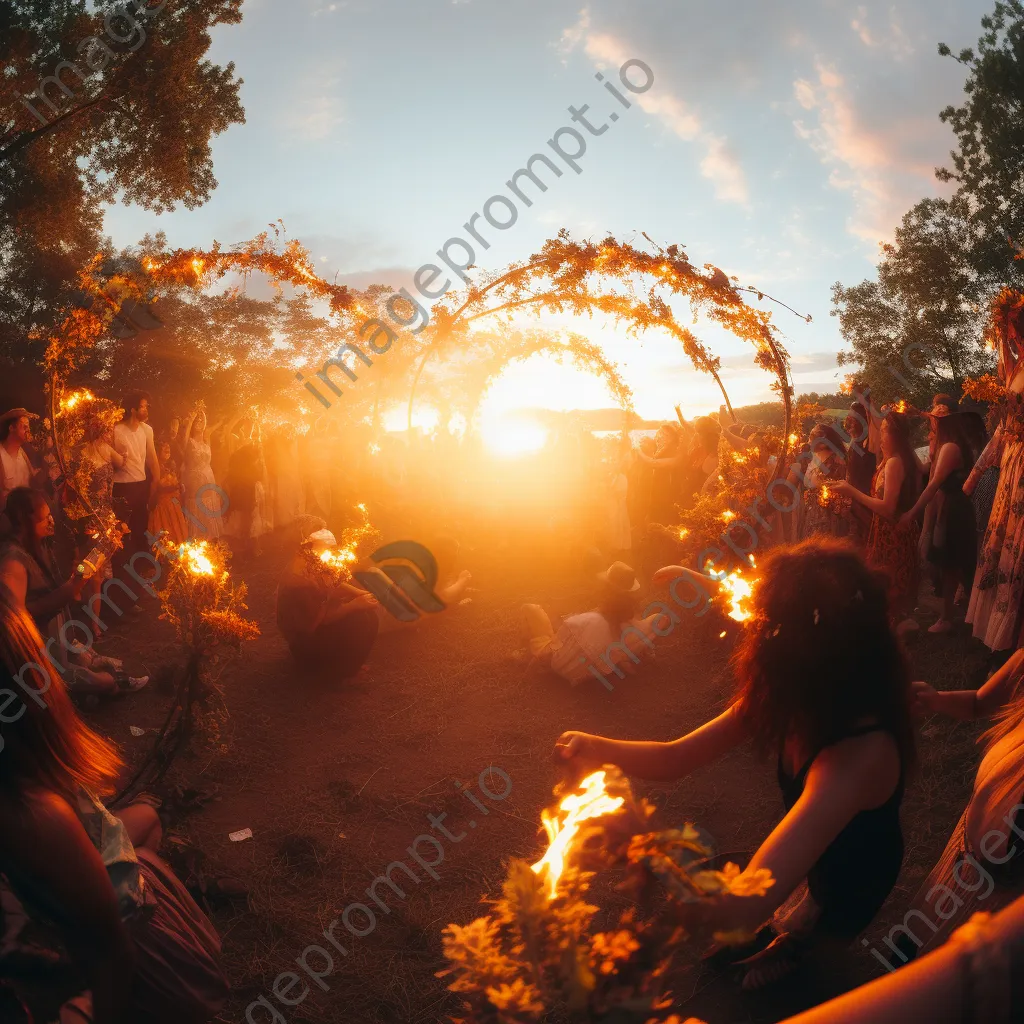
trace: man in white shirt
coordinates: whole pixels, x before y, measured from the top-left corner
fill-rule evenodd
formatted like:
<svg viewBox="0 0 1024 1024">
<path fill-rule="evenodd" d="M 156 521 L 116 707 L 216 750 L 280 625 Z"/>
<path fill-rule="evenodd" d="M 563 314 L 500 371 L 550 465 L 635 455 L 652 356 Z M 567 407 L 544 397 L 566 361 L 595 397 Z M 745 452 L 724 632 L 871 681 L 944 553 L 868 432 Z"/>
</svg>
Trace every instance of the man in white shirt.
<svg viewBox="0 0 1024 1024">
<path fill-rule="evenodd" d="M 9 493 L 16 488 L 32 486 L 39 475 L 32 466 L 23 446 L 31 441 L 30 420 L 35 415 L 20 407 L 8 411 L 0 417 L 0 511 L 2 511 Z"/>
<path fill-rule="evenodd" d="M 120 519 L 128 525 L 130 532 L 120 553 L 115 569 L 119 574 L 134 554 L 150 550 L 146 537 L 149 508 L 158 488 L 160 475 L 152 428 L 148 425 L 149 411 L 149 394 L 139 391 L 130 393 L 123 399 L 124 419 L 114 427 L 114 449 L 126 460 L 121 468 L 113 473 L 113 497 L 114 509 Z"/>
</svg>

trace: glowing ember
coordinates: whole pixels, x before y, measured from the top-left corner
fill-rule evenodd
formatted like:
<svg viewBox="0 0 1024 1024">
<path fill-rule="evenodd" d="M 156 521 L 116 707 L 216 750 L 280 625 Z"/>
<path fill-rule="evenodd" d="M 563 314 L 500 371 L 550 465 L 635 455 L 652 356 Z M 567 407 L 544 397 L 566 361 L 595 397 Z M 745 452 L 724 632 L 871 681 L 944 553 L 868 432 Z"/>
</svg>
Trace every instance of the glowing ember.
<svg viewBox="0 0 1024 1024">
<path fill-rule="evenodd" d="M 722 631 L 720 634 L 720 638 L 725 638 L 727 635 L 727 631 Z"/>
<path fill-rule="evenodd" d="M 535 873 L 546 872 L 552 900 L 557 896 L 557 886 L 564 869 L 565 858 L 582 822 L 613 813 L 623 806 L 625 798 L 608 796 L 605 785 L 606 772 L 598 771 L 585 778 L 576 792 L 564 798 L 558 807 L 565 815 L 562 820 L 546 811 L 542 812 L 542 821 L 549 838 L 549 847 L 544 856 L 531 867 Z"/>
</svg>

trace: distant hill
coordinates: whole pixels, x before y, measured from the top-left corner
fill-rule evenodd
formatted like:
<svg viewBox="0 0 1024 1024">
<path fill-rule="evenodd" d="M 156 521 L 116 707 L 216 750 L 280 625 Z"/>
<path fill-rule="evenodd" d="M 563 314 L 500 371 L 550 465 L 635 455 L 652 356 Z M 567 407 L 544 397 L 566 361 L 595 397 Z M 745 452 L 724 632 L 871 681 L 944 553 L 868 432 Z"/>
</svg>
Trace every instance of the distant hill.
<svg viewBox="0 0 1024 1024">
<path fill-rule="evenodd" d="M 569 422 L 583 426 L 586 430 L 599 431 L 620 431 L 626 426 L 626 415 L 621 409 L 615 408 L 592 410 L 572 410 L 565 412 L 542 408 L 523 409 L 523 413 L 543 423 L 549 427 L 558 427 Z M 632 430 L 658 428 L 665 420 L 646 420 L 634 414 L 629 419 L 628 428 Z"/>
</svg>

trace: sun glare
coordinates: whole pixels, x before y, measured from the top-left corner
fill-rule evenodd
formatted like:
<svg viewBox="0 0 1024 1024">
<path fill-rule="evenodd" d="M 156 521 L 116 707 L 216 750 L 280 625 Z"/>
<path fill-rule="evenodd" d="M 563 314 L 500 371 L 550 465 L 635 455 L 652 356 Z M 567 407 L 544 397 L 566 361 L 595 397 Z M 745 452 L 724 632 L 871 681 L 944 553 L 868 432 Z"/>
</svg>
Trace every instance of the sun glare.
<svg viewBox="0 0 1024 1024">
<path fill-rule="evenodd" d="M 543 448 L 547 441 L 548 432 L 542 425 L 534 420 L 502 417 L 484 423 L 481 427 L 481 435 L 489 450 L 499 457 L 512 458 L 536 452 Z"/>
</svg>

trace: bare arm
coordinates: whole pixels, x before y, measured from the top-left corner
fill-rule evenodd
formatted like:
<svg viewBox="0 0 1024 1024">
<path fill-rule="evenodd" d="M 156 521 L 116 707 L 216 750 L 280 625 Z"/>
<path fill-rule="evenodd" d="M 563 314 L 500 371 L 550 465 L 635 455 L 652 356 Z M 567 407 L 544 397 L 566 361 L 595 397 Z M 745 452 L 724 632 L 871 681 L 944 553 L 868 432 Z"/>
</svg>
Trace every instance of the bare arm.
<svg viewBox="0 0 1024 1024">
<path fill-rule="evenodd" d="M 117 469 L 123 469 L 126 463 L 127 459 L 115 450 L 112 445 L 104 443 L 104 447 L 107 457 L 112 465 Z"/>
<path fill-rule="evenodd" d="M 563 734 L 556 745 L 556 751 L 563 760 L 578 758 L 581 763 L 616 764 L 627 774 L 652 781 L 674 781 L 717 759 L 749 738 L 749 731 L 737 707 L 733 705 L 721 715 L 680 739 L 666 743 L 622 741 L 573 732 Z"/>
<path fill-rule="evenodd" d="M 718 930 L 755 930 L 787 899 L 840 833 L 859 812 L 882 805 L 899 783 L 900 759 L 894 739 L 880 732 L 846 740 L 820 752 L 810 769 L 802 795 L 785 817 L 762 844 L 744 873 L 749 875 L 766 868 L 775 882 L 762 896 L 724 896 L 697 912 L 697 917 Z"/>
<path fill-rule="evenodd" d="M 859 491 L 847 482 L 841 481 L 834 486 L 837 491 L 853 499 L 873 513 L 890 520 L 894 518 L 904 478 L 904 468 L 901 458 L 890 458 L 886 464 L 884 472 L 884 498 L 877 498 Z"/>
<path fill-rule="evenodd" d="M 972 495 L 981 476 L 991 467 L 999 464 L 1002 454 L 1003 430 L 1002 423 L 996 429 L 992 437 L 977 461 L 963 488 L 965 494 Z"/>
<path fill-rule="evenodd" d="M 7 811 L 0 816 L 4 823 L 1 856 L 4 867 L 48 894 L 62 913 L 60 924 L 68 951 L 83 975 L 93 996 L 94 1024 L 130 1024 L 134 947 L 119 914 L 117 898 L 102 860 L 72 809 L 59 797 L 50 793 L 33 800 L 30 815 Z"/>
<path fill-rule="evenodd" d="M 950 942 L 907 966 L 798 1016 L 787 1019 L 783 1024 L 907 1024 L 926 1021 L 930 1024 L 960 1024 L 964 1019 L 964 1007 L 970 988 L 966 983 L 968 965 L 963 949 L 958 943 Z M 991 948 L 1012 947 L 1011 962 L 1016 966 L 1019 962 L 1021 940 L 1024 936 L 1024 900 L 1019 899 L 992 919 Z"/>
<path fill-rule="evenodd" d="M 951 474 L 962 467 L 962 458 L 959 447 L 952 443 L 946 443 L 941 449 L 932 471 L 930 480 L 913 508 L 901 518 L 901 523 L 905 524 L 917 518 L 923 508 L 928 506 L 943 484 Z"/>
<path fill-rule="evenodd" d="M 1018 651 L 977 690 L 937 691 L 926 683 L 917 681 L 913 684 L 915 701 L 919 710 L 925 713 L 937 713 L 963 720 L 992 717 L 1008 704 L 1018 686 L 1024 670 L 1024 649 Z"/>
</svg>

